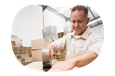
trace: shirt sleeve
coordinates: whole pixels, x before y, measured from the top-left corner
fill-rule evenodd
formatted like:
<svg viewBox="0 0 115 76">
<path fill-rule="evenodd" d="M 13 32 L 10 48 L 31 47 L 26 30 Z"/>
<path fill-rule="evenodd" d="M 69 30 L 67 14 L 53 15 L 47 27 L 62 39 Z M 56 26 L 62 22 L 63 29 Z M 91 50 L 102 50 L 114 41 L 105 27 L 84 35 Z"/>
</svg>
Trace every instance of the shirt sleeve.
<svg viewBox="0 0 115 76">
<path fill-rule="evenodd" d="M 101 37 L 96 37 L 98 38 L 93 38 L 92 40 L 89 48 L 88 51 L 92 51 L 96 53 L 98 56 L 100 54 L 102 46 L 103 40 L 103 38 Z"/>
<path fill-rule="evenodd" d="M 66 41 L 67 35 L 66 35 L 61 38 L 51 43 L 52 44 L 55 46 L 56 50 L 54 51 L 63 51 L 66 47 Z"/>
</svg>

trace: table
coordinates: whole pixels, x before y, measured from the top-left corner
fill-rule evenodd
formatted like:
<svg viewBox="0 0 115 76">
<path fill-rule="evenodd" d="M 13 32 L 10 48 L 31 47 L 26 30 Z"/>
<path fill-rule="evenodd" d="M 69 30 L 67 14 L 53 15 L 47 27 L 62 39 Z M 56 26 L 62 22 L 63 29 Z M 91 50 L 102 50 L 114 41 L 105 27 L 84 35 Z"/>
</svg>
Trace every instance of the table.
<svg viewBox="0 0 115 76">
<path fill-rule="evenodd" d="M 41 61 L 35 61 L 37 62 L 33 62 L 24 66 L 25 67 L 32 70 L 42 72 L 43 72 L 45 71 L 41 69 L 43 69 L 43 62 Z M 51 65 L 53 65 L 59 62 L 63 62 L 61 61 L 59 61 L 53 60 L 53 64 Z M 80 69 L 78 67 L 74 67 L 73 70 Z"/>
</svg>

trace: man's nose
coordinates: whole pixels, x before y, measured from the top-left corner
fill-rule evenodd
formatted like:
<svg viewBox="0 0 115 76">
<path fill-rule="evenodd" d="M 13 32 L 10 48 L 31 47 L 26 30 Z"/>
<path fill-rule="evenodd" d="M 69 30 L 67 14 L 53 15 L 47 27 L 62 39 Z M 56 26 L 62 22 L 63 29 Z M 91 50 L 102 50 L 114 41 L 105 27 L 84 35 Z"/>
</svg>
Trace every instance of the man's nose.
<svg viewBox="0 0 115 76">
<path fill-rule="evenodd" d="M 75 27 L 78 27 L 79 26 L 77 22 L 75 22 Z"/>
</svg>

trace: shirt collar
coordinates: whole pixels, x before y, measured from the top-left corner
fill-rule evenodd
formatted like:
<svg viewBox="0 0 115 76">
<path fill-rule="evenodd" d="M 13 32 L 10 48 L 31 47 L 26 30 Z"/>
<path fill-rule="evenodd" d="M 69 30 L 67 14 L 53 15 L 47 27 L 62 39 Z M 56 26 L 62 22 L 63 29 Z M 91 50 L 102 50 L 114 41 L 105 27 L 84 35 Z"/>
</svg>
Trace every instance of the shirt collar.
<svg viewBox="0 0 115 76">
<path fill-rule="evenodd" d="M 92 31 L 89 26 L 81 36 L 81 38 L 87 39 L 90 33 L 92 33 Z M 71 36 L 72 37 L 74 37 L 75 39 L 76 36 L 74 31 Z"/>
</svg>

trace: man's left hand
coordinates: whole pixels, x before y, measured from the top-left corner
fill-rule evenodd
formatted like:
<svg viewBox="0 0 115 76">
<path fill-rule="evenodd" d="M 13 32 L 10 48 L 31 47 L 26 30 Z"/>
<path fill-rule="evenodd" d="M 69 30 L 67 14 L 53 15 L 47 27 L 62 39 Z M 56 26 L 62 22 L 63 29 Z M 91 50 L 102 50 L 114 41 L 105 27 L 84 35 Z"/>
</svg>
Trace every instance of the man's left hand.
<svg viewBox="0 0 115 76">
<path fill-rule="evenodd" d="M 72 70 L 75 66 L 75 65 L 72 61 L 72 59 L 68 59 L 68 60 L 60 62 L 54 65 L 48 72 L 56 72 L 63 71 Z"/>
</svg>

